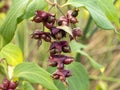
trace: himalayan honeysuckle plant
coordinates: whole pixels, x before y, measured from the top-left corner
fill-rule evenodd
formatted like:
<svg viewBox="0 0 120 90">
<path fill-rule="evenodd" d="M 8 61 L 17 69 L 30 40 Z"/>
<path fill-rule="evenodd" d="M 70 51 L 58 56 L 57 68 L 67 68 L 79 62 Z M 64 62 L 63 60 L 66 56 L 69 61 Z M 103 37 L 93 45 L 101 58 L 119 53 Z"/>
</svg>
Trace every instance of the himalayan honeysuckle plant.
<svg viewBox="0 0 120 90">
<path fill-rule="evenodd" d="M 119 33 L 116 28 L 120 26 L 118 17 L 113 4 L 113 0 L 6 0 L 7 5 L 4 0 L 0 0 L 0 13 L 4 13 L 4 17 L 0 23 L 0 82 L 1 82 L 0 86 L 0 90 L 89 90 L 89 84 L 90 82 L 88 74 L 84 66 L 79 62 L 78 58 L 74 58 L 79 54 L 87 57 L 91 65 L 96 69 L 98 69 L 103 73 L 105 67 L 99 64 L 91 57 L 84 51 L 83 51 L 86 45 L 82 44 L 86 37 L 87 30 L 82 30 L 79 24 L 85 24 L 80 22 L 80 17 L 83 13 L 82 14 L 81 10 L 88 11 L 90 16 L 93 20 L 97 26 L 105 30 L 114 30 L 118 35 Z M 41 58 L 37 57 L 38 52 Z M 29 29 L 33 29 L 34 26 L 34 30 L 26 30 Z"/>
</svg>

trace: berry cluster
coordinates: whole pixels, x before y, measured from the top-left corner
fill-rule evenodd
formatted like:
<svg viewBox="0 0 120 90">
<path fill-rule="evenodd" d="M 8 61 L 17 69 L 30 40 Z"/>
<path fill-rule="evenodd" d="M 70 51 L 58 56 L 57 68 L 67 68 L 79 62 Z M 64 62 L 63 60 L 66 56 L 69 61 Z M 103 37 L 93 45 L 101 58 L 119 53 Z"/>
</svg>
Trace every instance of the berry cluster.
<svg viewBox="0 0 120 90">
<path fill-rule="evenodd" d="M 9 81 L 8 79 L 4 78 L 3 83 L 4 84 L 0 84 L 0 90 L 15 90 L 18 84 L 17 82 Z"/>
<path fill-rule="evenodd" d="M 50 32 L 45 32 L 41 30 L 37 30 L 33 32 L 32 37 L 33 38 L 37 40 L 38 40 L 39 45 L 43 44 L 42 43 L 42 39 L 47 42 L 50 42 L 51 44 L 49 49 L 50 53 L 50 56 L 48 62 L 49 60 L 49 66 L 56 67 L 57 67 L 57 70 L 53 73 L 52 77 L 55 79 L 57 79 L 61 80 L 61 81 L 66 83 L 66 78 L 71 76 L 71 74 L 70 70 L 66 70 L 64 67 L 64 65 L 67 65 L 74 61 L 74 58 L 72 57 L 66 56 L 60 53 L 63 53 L 61 52 L 66 53 L 70 53 L 71 51 L 71 49 L 67 41 L 61 39 L 65 37 L 66 37 L 67 32 L 66 34 L 65 30 L 58 28 L 57 26 L 64 26 L 71 27 L 71 26 L 69 25 L 74 24 L 78 22 L 76 17 L 78 14 L 78 10 L 73 10 L 75 11 L 69 10 L 66 15 L 62 16 L 58 19 L 57 20 L 55 14 L 53 14 L 43 11 L 37 11 L 35 17 L 34 15 L 33 21 L 37 23 L 43 23 L 44 26 L 50 30 Z M 72 31 L 72 35 L 70 35 L 70 40 L 75 39 L 76 41 L 77 37 L 78 37 L 82 35 L 81 30 L 78 28 L 73 28 Z M 54 25 L 58 25 L 56 26 Z"/>
</svg>

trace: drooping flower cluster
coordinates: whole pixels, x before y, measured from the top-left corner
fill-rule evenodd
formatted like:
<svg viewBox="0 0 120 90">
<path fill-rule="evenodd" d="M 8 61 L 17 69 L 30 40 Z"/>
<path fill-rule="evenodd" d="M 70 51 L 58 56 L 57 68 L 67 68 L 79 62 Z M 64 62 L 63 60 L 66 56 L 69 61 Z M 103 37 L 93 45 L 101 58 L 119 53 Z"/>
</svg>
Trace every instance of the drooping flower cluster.
<svg viewBox="0 0 120 90">
<path fill-rule="evenodd" d="M 4 78 L 3 82 L 4 83 L 0 84 L 0 90 L 15 90 L 18 84 L 19 83 L 12 81 L 7 80 L 9 79 Z"/>
<path fill-rule="evenodd" d="M 50 32 L 45 32 L 41 30 L 37 30 L 33 32 L 32 37 L 33 38 L 37 40 L 38 40 L 40 46 L 42 43 L 42 39 L 47 42 L 50 42 L 51 44 L 49 49 L 50 53 L 49 60 L 48 59 L 49 65 L 49 66 L 56 67 L 57 67 L 57 70 L 53 73 L 52 77 L 55 79 L 57 79 L 61 80 L 61 81 L 66 83 L 66 78 L 71 76 L 72 75 L 70 70 L 66 70 L 64 66 L 69 64 L 73 62 L 75 58 L 71 57 L 61 54 L 62 52 L 65 53 L 70 53 L 71 51 L 71 49 L 68 42 L 64 40 L 61 39 L 67 36 L 66 35 L 67 33 L 65 32 L 66 30 L 56 27 L 59 26 L 65 26 L 70 27 L 70 24 L 74 24 L 78 22 L 76 17 L 78 14 L 78 10 L 73 10 L 75 11 L 70 10 L 68 11 L 66 16 L 62 16 L 58 19 L 56 19 L 55 14 L 53 14 L 43 11 L 39 10 L 41 11 L 37 11 L 35 17 L 34 15 L 33 21 L 37 23 L 43 23 L 44 26 L 50 30 Z M 78 28 L 73 28 L 71 33 L 73 34 L 71 35 L 70 36 L 70 40 L 75 39 L 80 36 L 82 35 L 81 30 Z M 56 23 L 55 25 L 53 24 Z M 58 26 L 55 26 L 56 25 Z"/>
</svg>

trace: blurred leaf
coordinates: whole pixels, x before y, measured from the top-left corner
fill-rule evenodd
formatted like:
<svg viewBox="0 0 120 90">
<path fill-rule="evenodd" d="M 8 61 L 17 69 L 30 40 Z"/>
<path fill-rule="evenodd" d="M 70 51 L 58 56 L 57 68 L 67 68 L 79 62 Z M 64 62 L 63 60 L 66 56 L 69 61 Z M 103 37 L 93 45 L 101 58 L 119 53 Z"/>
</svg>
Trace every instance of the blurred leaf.
<svg viewBox="0 0 120 90">
<path fill-rule="evenodd" d="M 21 78 L 26 80 L 30 82 L 31 83 L 38 83 L 44 87 L 51 90 L 58 90 L 54 84 L 51 77 L 50 78 L 50 73 L 49 73 L 40 67 L 33 63 L 21 63 L 23 64 L 19 64 L 19 65 L 15 67 L 14 72 L 14 74 L 13 74 L 15 78 Z"/>
<path fill-rule="evenodd" d="M 34 14 L 35 16 L 35 12 L 38 10 L 41 10 L 45 8 L 47 6 L 47 2 L 46 4 L 45 0 L 33 0 L 28 6 L 25 12 L 24 18 L 28 18 L 27 19 L 33 16 Z"/>
<path fill-rule="evenodd" d="M 24 14 L 26 14 L 26 17 L 26 18 L 32 16 L 35 10 L 39 8 L 40 10 L 41 7 L 41 9 L 45 8 L 45 1 L 41 0 L 39 0 L 39 2 L 39 3 L 38 0 L 13 0 L 13 2 L 6 18 L 0 29 L 0 35 L 2 36 L 3 42 L 0 43 L 2 43 L 2 47 L 0 47 L 1 48 L 5 45 L 9 43 L 12 39 L 14 35 L 16 30 L 17 24 L 21 22 L 23 19 Z M 36 7 L 36 3 L 35 1 L 37 1 L 37 5 Z M 39 6 L 38 8 L 38 4 L 40 5 Z M 41 3 L 42 1 L 42 4 L 40 4 Z M 30 6 L 29 4 L 30 2 Z M 27 7 L 28 5 L 28 9 Z M 26 13 L 24 12 L 26 11 Z M 36 8 L 33 8 L 34 7 Z"/>
<path fill-rule="evenodd" d="M 69 90 L 89 90 L 89 79 L 88 74 L 86 70 L 83 65 L 77 62 L 73 62 L 73 63 L 65 67 L 71 70 L 72 74 L 72 76 L 68 78 L 67 79 L 69 86 Z M 59 81 L 55 80 L 55 82 L 56 86 L 60 89 L 58 90 L 68 90 L 67 87 L 65 87 L 61 81 Z M 51 70 L 53 71 L 52 68 Z M 50 69 L 49 70 L 50 72 Z"/>
<path fill-rule="evenodd" d="M 4 13 L 0 13 L 0 26 L 1 26 L 6 16 L 6 14 Z"/>
<path fill-rule="evenodd" d="M 0 43 L 2 43 L 2 47 L 3 46 L 10 42 L 12 39 L 14 35 L 17 25 L 18 21 L 17 21 L 20 16 L 24 14 L 24 9 L 25 11 L 27 4 L 28 6 L 29 0 L 13 0 L 14 2 L 11 6 L 11 7 L 4 22 L 0 28 L 0 33 L 3 39 L 3 42 Z"/>
<path fill-rule="evenodd" d="M 72 52 L 76 52 L 81 54 L 87 57 L 93 67 L 97 69 L 103 68 L 103 66 L 97 63 L 97 61 L 96 63 L 94 59 L 90 57 L 87 53 L 81 50 L 81 49 L 85 48 L 85 45 L 83 45 L 74 41 L 73 40 L 70 44 L 70 45 Z"/>
<path fill-rule="evenodd" d="M 72 40 L 70 43 L 70 47 L 72 47 L 72 51 L 75 51 L 79 49 L 83 49 L 87 46 L 85 45 L 84 45 L 75 41 L 76 40 Z"/>
<path fill-rule="evenodd" d="M 21 50 L 15 45 L 11 43 L 2 48 L 1 53 L 0 51 L 0 56 L 1 58 L 5 58 L 6 59 L 8 64 L 11 65 L 16 66 L 16 65 L 21 63 L 22 61 L 23 63 L 23 58 Z"/>
<path fill-rule="evenodd" d="M 57 28 L 64 30 L 66 32 L 72 36 L 73 36 L 72 33 L 72 28 L 71 28 L 67 26 L 58 26 Z"/>
<path fill-rule="evenodd" d="M 35 90 L 32 85 L 28 82 L 27 81 L 23 81 L 23 90 Z"/>
<path fill-rule="evenodd" d="M 113 4 L 113 1 L 111 0 L 99 0 L 99 4 L 102 10 L 103 12 L 104 10 L 104 12 L 108 18 L 112 21 L 117 25 L 120 27 L 119 18 L 117 14 L 116 10 Z"/>
<path fill-rule="evenodd" d="M 18 40 L 16 40 L 18 45 L 22 51 L 25 59 L 28 55 L 28 51 L 29 53 L 28 48 L 28 38 L 29 40 L 28 36 L 29 38 L 28 33 L 27 22 L 25 20 L 23 21 L 18 25 L 17 29 L 16 38 L 14 38 Z"/>
<path fill-rule="evenodd" d="M 68 0 L 66 4 L 64 5 L 71 5 L 76 7 L 80 7 L 84 6 L 90 13 L 93 19 L 98 26 L 104 29 L 116 29 L 114 27 L 108 19 L 104 13 L 101 9 L 99 5 L 99 4 L 98 0 Z"/>
</svg>

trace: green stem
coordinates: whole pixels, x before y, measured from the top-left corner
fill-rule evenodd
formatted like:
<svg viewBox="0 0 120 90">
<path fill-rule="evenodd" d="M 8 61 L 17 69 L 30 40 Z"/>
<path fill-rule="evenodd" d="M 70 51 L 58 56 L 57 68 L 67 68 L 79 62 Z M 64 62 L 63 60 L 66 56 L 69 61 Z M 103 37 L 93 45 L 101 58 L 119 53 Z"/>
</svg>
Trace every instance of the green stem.
<svg viewBox="0 0 120 90">
<path fill-rule="evenodd" d="M 90 15 L 89 18 L 85 28 L 83 34 L 85 39 L 87 33 L 88 33 L 89 28 L 92 21 L 92 17 Z"/>
<path fill-rule="evenodd" d="M 100 77 L 96 76 L 90 76 L 90 79 L 97 80 L 102 80 L 107 81 L 120 83 L 120 79 L 118 79 L 111 77 L 106 77 L 98 76 Z"/>
</svg>

